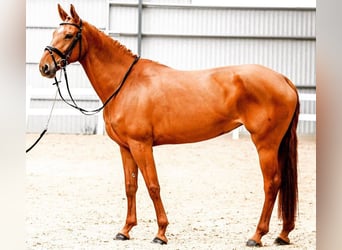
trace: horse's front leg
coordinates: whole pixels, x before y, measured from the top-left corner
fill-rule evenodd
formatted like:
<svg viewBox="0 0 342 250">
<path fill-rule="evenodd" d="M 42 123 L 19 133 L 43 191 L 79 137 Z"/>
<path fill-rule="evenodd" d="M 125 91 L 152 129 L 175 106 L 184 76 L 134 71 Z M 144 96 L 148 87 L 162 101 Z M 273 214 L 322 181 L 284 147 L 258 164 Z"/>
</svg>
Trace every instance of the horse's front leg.
<svg viewBox="0 0 342 250">
<path fill-rule="evenodd" d="M 136 209 L 136 194 L 138 187 L 138 170 L 137 165 L 134 160 L 128 148 L 121 147 L 120 150 L 123 164 L 125 179 L 125 185 L 127 201 L 127 213 L 126 222 L 124 226 L 120 232 L 116 235 L 115 239 L 120 240 L 127 240 L 130 238 L 129 231 L 137 224 Z"/>
<path fill-rule="evenodd" d="M 148 143 L 135 141 L 129 143 L 131 152 L 143 176 L 150 196 L 153 202 L 157 218 L 158 228 L 158 232 L 156 236 L 153 240 L 154 243 L 167 244 L 167 239 L 165 235 L 166 229 L 168 224 L 168 220 L 164 209 L 160 194 L 160 188 L 157 174 L 152 150 L 152 143 Z"/>
</svg>

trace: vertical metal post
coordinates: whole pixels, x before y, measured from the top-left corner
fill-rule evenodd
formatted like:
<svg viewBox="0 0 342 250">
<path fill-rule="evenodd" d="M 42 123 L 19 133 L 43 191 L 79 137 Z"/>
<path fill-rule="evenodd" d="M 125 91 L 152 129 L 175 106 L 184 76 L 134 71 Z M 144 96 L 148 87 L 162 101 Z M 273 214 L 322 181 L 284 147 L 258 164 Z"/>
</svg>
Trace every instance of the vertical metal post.
<svg viewBox="0 0 342 250">
<path fill-rule="evenodd" d="M 142 10 L 143 0 L 139 0 L 138 7 L 138 26 L 137 43 L 137 51 L 139 56 L 141 55 L 141 51 L 142 37 Z"/>
</svg>

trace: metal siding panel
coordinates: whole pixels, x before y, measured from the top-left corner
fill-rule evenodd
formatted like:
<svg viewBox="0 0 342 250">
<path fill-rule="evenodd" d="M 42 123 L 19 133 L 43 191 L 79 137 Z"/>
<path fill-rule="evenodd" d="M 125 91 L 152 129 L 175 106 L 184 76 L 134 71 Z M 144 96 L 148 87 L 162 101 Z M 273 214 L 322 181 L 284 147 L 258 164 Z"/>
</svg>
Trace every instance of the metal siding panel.
<svg viewBox="0 0 342 250">
<path fill-rule="evenodd" d="M 166 37 L 145 37 L 143 40 L 142 56 L 162 63 L 178 69 L 197 69 L 214 67 L 226 65 L 247 64 L 251 63 L 262 64 L 286 75 L 294 82 L 298 85 L 315 85 L 311 73 L 304 74 L 306 68 L 308 72 L 314 73 L 315 69 L 315 62 L 310 60 L 315 52 L 315 43 L 312 41 L 306 42 L 295 40 L 291 41 L 285 40 L 245 39 L 188 38 Z"/>
<path fill-rule="evenodd" d="M 29 27 L 55 27 L 61 21 L 57 11 L 57 5 L 58 1 L 54 0 L 47 1 L 39 0 L 28 0 L 30 1 L 26 1 L 26 26 Z"/>
<path fill-rule="evenodd" d="M 162 34 L 173 34 L 218 35 L 251 36 L 292 37 L 315 37 L 314 29 L 312 29 L 312 17 L 315 13 L 313 11 L 299 10 L 266 10 L 260 9 L 254 10 L 232 9 L 222 9 L 186 8 L 182 9 L 178 8 L 163 6 L 153 7 L 145 7 L 143 11 L 143 33 Z"/>
<path fill-rule="evenodd" d="M 51 88 L 56 89 L 52 84 L 54 83 L 54 79 L 44 78 L 41 75 L 39 71 L 38 62 L 33 64 L 26 64 L 26 84 L 31 86 L 34 88 Z M 68 80 L 71 88 L 90 88 L 91 84 L 86 75 L 81 65 L 77 63 L 78 64 L 70 64 L 67 68 Z M 64 86 L 65 82 L 63 75 L 61 86 Z M 59 80 L 60 74 L 60 70 L 56 75 Z"/>
<path fill-rule="evenodd" d="M 60 3 L 63 8 L 69 13 L 70 5 L 70 1 L 51 0 L 47 1 L 41 0 L 30 0 L 26 2 L 26 27 L 57 27 L 61 20 L 59 16 L 57 8 L 57 4 Z M 75 7 L 80 17 L 91 23 L 97 27 L 105 28 L 106 24 L 106 15 L 107 17 L 106 8 L 107 0 L 74 0 L 72 3 Z"/>
<path fill-rule="evenodd" d="M 46 46 L 49 45 L 52 39 L 52 35 L 53 29 L 47 29 L 35 28 L 33 29 L 26 29 L 26 62 L 39 62 L 42 55 Z"/>
<path fill-rule="evenodd" d="M 118 33 L 137 33 L 138 11 L 136 7 L 126 6 L 110 6 L 109 13 L 109 27 L 108 27 L 111 32 Z"/>
<path fill-rule="evenodd" d="M 49 126 L 49 133 L 75 133 L 88 134 L 96 131 L 98 115 L 92 116 L 85 116 L 80 113 L 74 112 L 79 115 L 53 115 L 50 121 Z M 32 133 L 36 133 L 41 132 L 44 128 L 48 119 L 48 115 L 35 115 L 33 116 L 29 115 L 27 122 L 26 131 Z M 30 105 L 31 109 L 37 109 L 41 108 L 50 110 L 51 106 L 52 108 L 53 99 L 46 100 L 38 99 L 33 99 Z M 96 108 L 100 105 L 98 100 L 82 100 L 76 102 L 82 107 L 88 109 L 92 109 Z M 72 109 L 59 99 L 55 102 L 55 114 L 57 109 Z"/>
<path fill-rule="evenodd" d="M 50 120 L 49 127 L 49 133 L 66 133 L 71 134 L 69 133 L 76 134 L 95 134 L 97 127 L 97 116 L 88 117 L 90 116 L 55 116 Z M 33 117 L 28 117 L 27 133 L 39 133 L 43 130 L 45 125 L 48 118 L 47 116 L 37 116 Z"/>
<path fill-rule="evenodd" d="M 42 87 L 47 87 L 52 85 L 52 79 L 43 78 L 39 72 L 38 65 L 39 64 L 26 64 L 26 85 L 33 87 L 31 88 Z"/>
</svg>

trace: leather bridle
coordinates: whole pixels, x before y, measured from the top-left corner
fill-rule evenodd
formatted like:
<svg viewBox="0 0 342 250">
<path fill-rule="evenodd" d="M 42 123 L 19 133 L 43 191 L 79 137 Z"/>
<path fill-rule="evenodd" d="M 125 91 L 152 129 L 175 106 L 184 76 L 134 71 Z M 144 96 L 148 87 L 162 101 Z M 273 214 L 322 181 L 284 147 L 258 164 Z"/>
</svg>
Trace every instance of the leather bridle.
<svg viewBox="0 0 342 250">
<path fill-rule="evenodd" d="M 82 20 L 80 20 L 80 24 L 79 25 L 77 24 L 65 22 L 60 23 L 60 25 L 71 25 L 76 27 L 79 29 L 76 35 L 68 48 L 64 53 L 62 52 L 58 49 L 52 46 L 46 46 L 45 48 L 50 54 L 54 62 L 56 69 L 59 65 L 62 68 L 66 66 L 69 62 L 68 61 L 74 48 L 79 41 L 79 51 L 78 60 L 80 59 L 82 51 Z M 53 52 L 57 54 L 61 59 L 57 64 L 57 62 L 53 54 Z"/>
</svg>

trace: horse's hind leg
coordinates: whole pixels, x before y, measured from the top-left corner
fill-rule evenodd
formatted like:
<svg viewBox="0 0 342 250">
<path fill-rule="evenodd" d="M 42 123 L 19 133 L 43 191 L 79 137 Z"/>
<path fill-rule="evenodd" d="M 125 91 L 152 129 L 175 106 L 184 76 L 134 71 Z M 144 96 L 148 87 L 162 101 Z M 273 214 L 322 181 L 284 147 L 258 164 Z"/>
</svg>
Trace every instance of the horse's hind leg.
<svg viewBox="0 0 342 250">
<path fill-rule="evenodd" d="M 126 222 L 124 226 L 120 232 L 116 235 L 115 239 L 120 240 L 126 240 L 130 239 L 129 232 L 137 223 L 136 210 L 136 194 L 138 187 L 138 168 L 131 154 L 127 148 L 120 147 L 120 150 L 124 169 L 125 181 L 125 185 L 127 201 L 127 213 Z"/>
<path fill-rule="evenodd" d="M 275 202 L 280 187 L 281 181 L 281 173 L 278 162 L 278 144 L 275 140 L 271 140 L 264 138 L 260 138 L 260 139 L 252 134 L 253 141 L 257 148 L 259 159 L 264 181 L 264 188 L 265 198 L 263 207 L 259 222 L 255 233 L 252 238 L 247 241 L 247 246 L 262 246 L 261 240 L 262 236 L 268 233 L 269 229 L 269 225 L 271 216 Z"/>
</svg>

